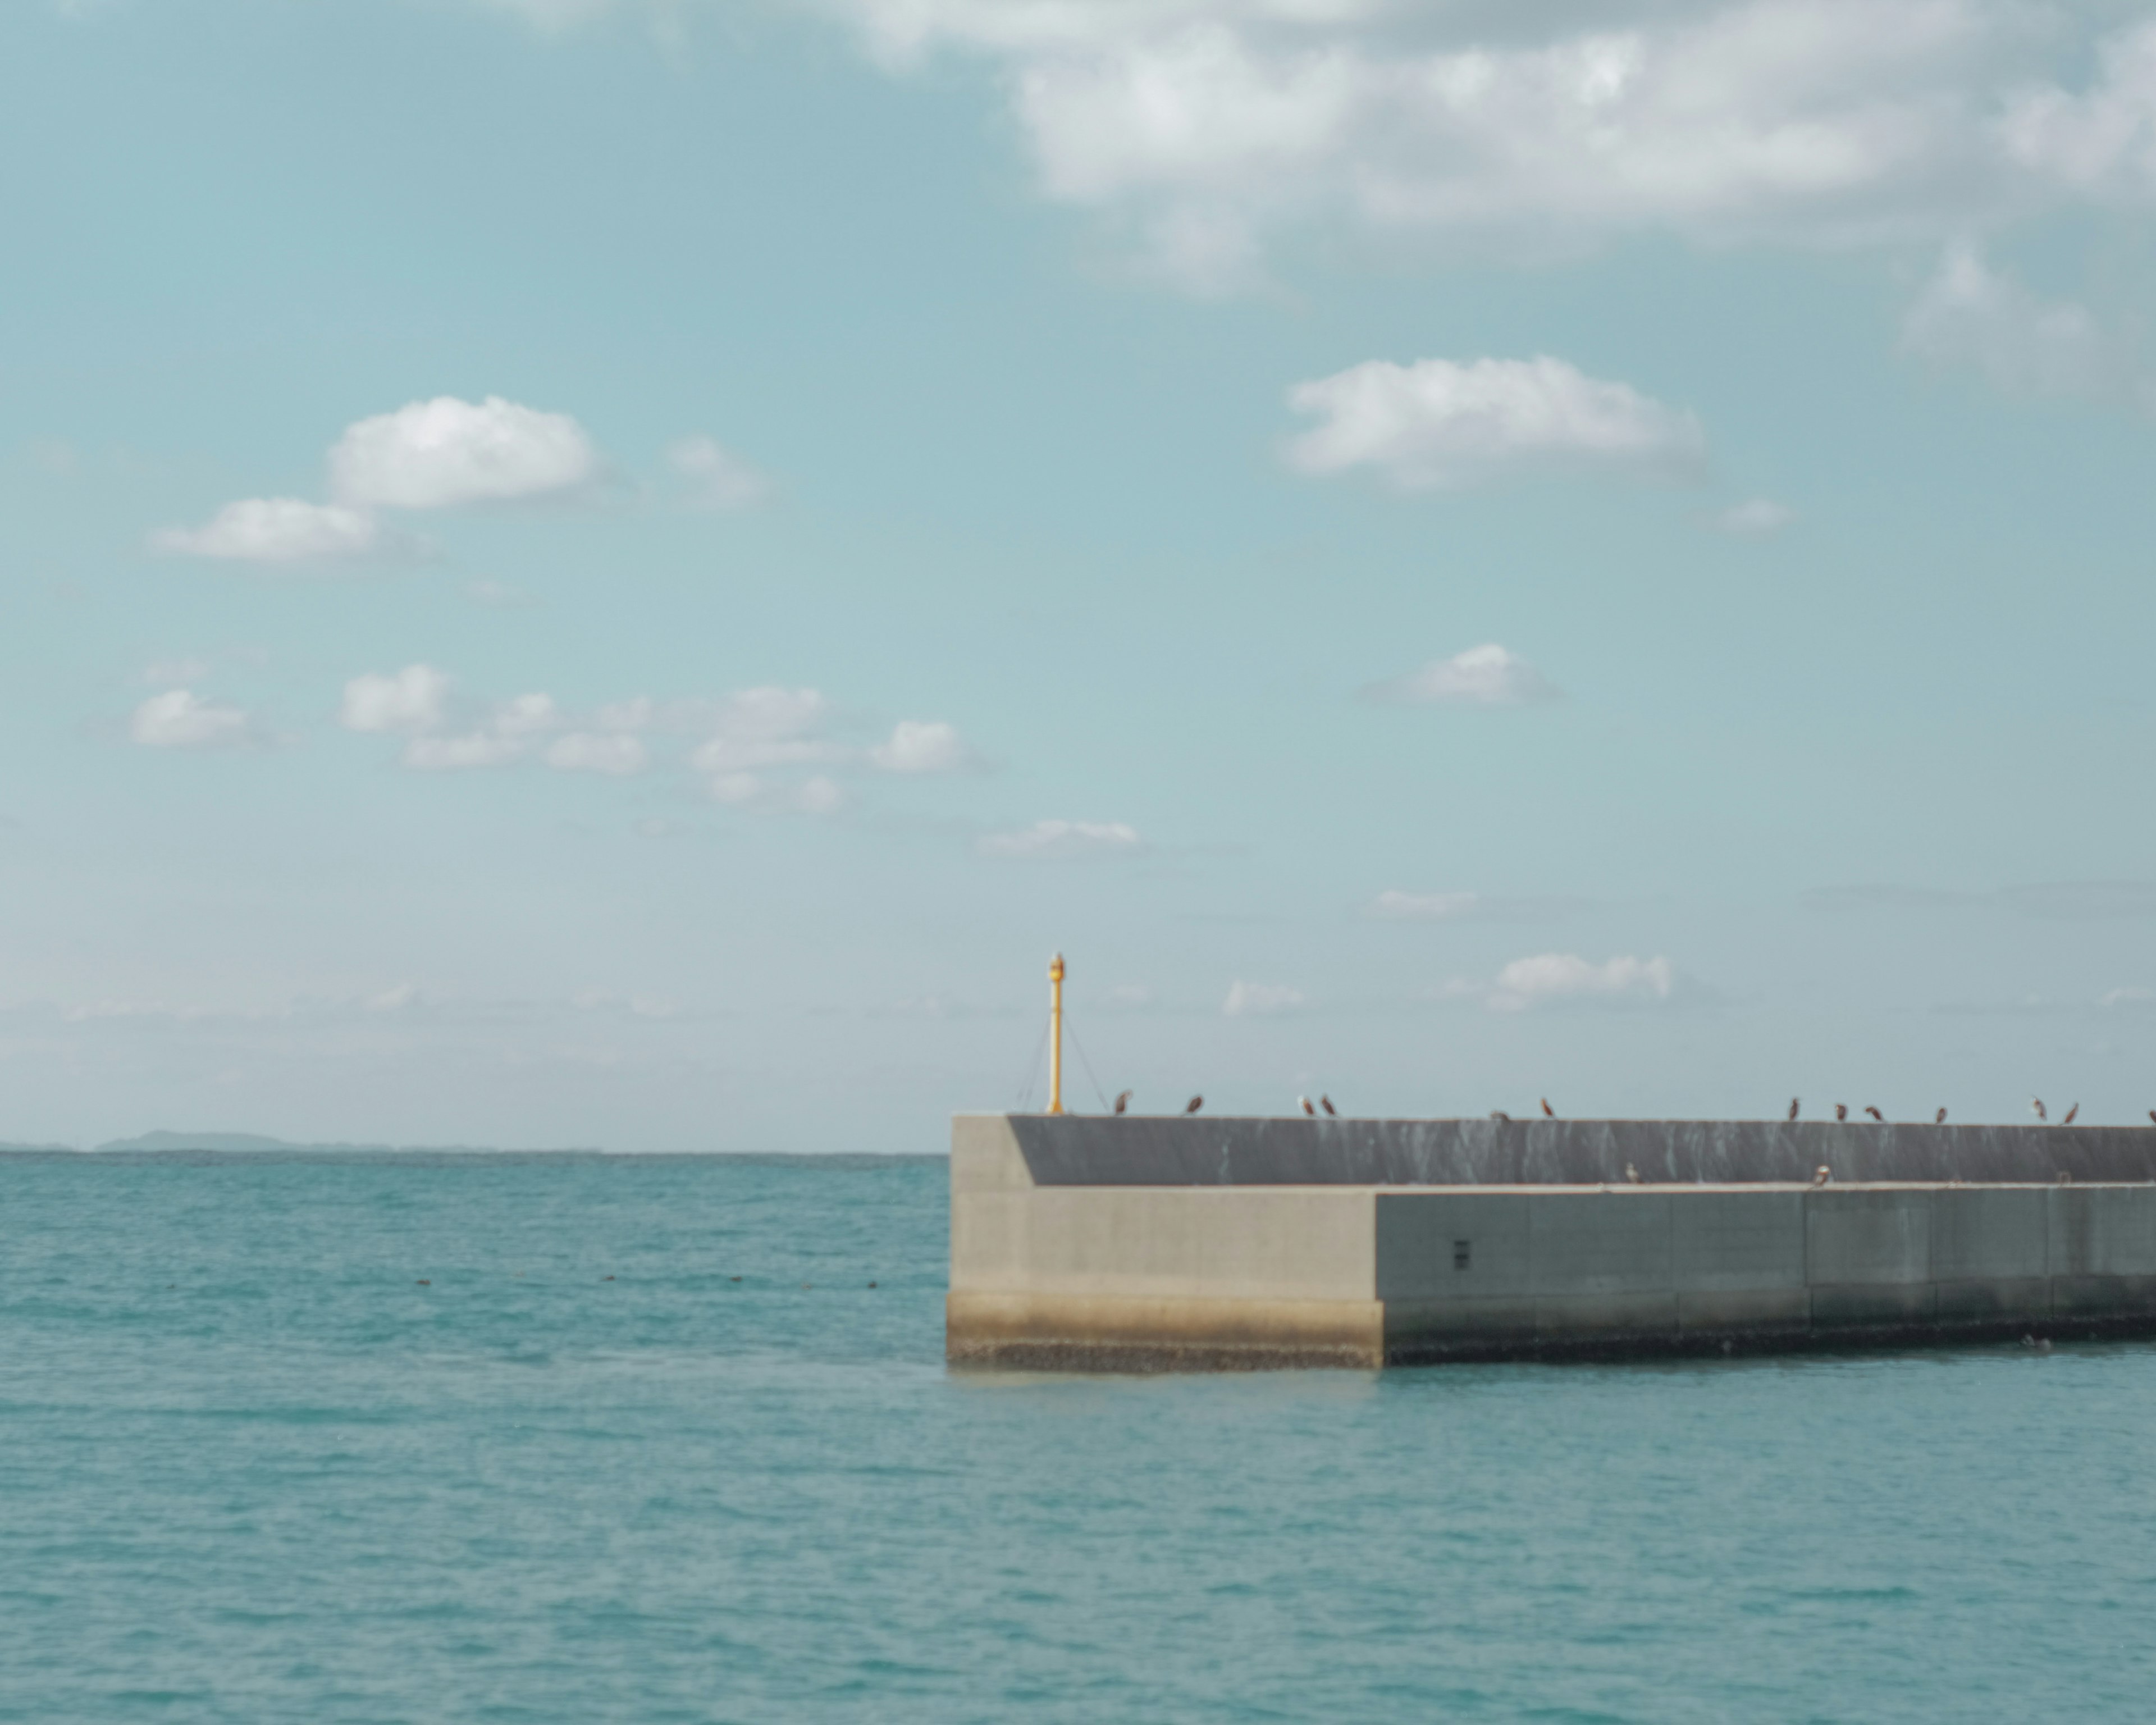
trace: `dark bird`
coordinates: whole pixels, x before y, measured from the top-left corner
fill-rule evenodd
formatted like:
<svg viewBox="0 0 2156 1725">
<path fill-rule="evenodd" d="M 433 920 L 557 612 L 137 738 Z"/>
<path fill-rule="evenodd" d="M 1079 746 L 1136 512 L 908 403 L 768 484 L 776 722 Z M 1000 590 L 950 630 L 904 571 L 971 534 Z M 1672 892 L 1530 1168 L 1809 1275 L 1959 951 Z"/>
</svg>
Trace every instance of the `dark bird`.
<svg viewBox="0 0 2156 1725">
<path fill-rule="evenodd" d="M 2048 1117 L 2044 1105 L 2041 1099 L 2032 1097 L 2031 1105 L 2032 1109 L 2040 1122 L 2047 1122 Z"/>
<path fill-rule="evenodd" d="M 1131 1090 L 1126 1089 L 1118 1094 L 1115 1099 L 1112 1106 L 1112 1111 L 1115 1115 L 1121 1116 L 1126 1113 L 1132 1093 Z"/>
<path fill-rule="evenodd" d="M 1628 1162 L 1625 1171 L 1626 1181 L 1631 1184 L 1636 1185 L 1641 1183 L 1641 1177 L 1635 1165 Z"/>
<path fill-rule="evenodd" d="M 2070 1107 L 2061 1123 L 2065 1125 L 2071 1125 L 2078 1115 L 2078 1103 L 2077 1101 Z"/>
<path fill-rule="evenodd" d="M 1832 1176 L 1830 1167 L 1820 1164 L 1816 1169 L 1811 1183 L 1815 1187 L 1822 1187 L 1830 1182 Z"/>
<path fill-rule="evenodd" d="M 1327 1117 L 1337 1117 L 1337 1111 L 1328 1096 L 1321 1094 L 1320 1105 Z"/>
<path fill-rule="evenodd" d="M 1317 1111 L 1315 1107 L 1309 1099 L 1305 1096 L 1297 1099 L 1302 1111 L 1308 1117 L 1315 1118 Z"/>
<path fill-rule="evenodd" d="M 2152 1124 L 2156 1124 L 2156 1109 L 2153 1109 L 2148 1111 Z"/>
<path fill-rule="evenodd" d="M 1846 1122 L 1848 1111 L 1846 1106 L 1837 1102 L 1835 1106 L 1835 1112 L 1837 1122 Z"/>
<path fill-rule="evenodd" d="M 1877 1107 L 1866 1105 L 1863 1111 L 1869 1116 L 1876 1122 L 1884 1123 L 1884 1116 Z"/>
<path fill-rule="evenodd" d="M 1947 1118 L 1948 1110 L 1943 1106 L 1937 1110 L 1935 1114 L 1934 1125 L 1943 1125 Z"/>
<path fill-rule="evenodd" d="M 1540 1100 L 1540 1106 L 1543 1115 L 1547 1117 L 1553 1118 L 1556 1117 L 1553 1110 L 1546 1097 Z"/>
<path fill-rule="evenodd" d="M 1202 1095 L 1193 1096 L 1186 1105 L 1183 1111 L 1186 1116 L 1195 1115 L 1203 1106 L 1204 1101 Z"/>
<path fill-rule="evenodd" d="M 1492 1110 L 1489 1117 L 1493 1121 L 1509 1123 L 1512 1117 L 1502 1110 Z"/>
<path fill-rule="evenodd" d="M 1788 1120 L 1793 1122 L 1798 1120 L 1800 1108 L 1800 1099 L 1793 1097 L 1788 1113 Z"/>
</svg>

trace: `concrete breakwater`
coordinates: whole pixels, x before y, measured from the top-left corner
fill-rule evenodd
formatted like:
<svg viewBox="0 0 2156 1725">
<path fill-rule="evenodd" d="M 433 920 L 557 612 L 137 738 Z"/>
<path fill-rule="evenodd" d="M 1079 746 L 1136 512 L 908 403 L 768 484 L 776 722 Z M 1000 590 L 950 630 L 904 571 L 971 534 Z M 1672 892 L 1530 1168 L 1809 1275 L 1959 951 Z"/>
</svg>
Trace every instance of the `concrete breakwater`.
<svg viewBox="0 0 2156 1725">
<path fill-rule="evenodd" d="M 2090 1334 L 2156 1335 L 2156 1129 L 1699 1122 L 1202 1120 L 978 1115 L 953 1120 L 948 1353 L 954 1363 L 1107 1369 L 1188 1369 L 1761 1351 Z"/>
</svg>

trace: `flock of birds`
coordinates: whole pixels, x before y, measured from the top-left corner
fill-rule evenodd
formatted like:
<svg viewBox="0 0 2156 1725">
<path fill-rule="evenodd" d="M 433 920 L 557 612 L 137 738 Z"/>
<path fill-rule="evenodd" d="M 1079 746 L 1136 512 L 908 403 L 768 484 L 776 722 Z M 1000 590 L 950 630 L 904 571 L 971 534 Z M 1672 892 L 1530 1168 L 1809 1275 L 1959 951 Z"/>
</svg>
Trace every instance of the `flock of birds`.
<svg viewBox="0 0 2156 1725">
<path fill-rule="evenodd" d="M 1337 1117 L 1339 1111 L 1327 1095 L 1321 1095 L 1315 1106 L 1306 1095 L 1296 1098 L 1301 1111 L 1305 1116 L 1316 1119 L 1321 1110 L 1326 1117 Z M 1126 1115 L 1133 1091 L 1125 1088 L 1113 1099 L 1112 1111 L 1115 1116 Z M 1192 1096 L 1181 1111 L 1185 1116 L 1194 1116 L 1201 1111 L 1205 1098 L 1201 1094 Z M 2047 1110 L 2041 1098 L 2031 1097 L 2031 1108 L 2039 1122 L 2051 1123 Z M 1867 1105 L 1861 1111 L 1876 1122 L 1886 1124 L 1886 1117 L 1877 1106 Z M 1786 1118 L 1794 1123 L 1800 1117 L 1801 1099 L 1792 1097 Z M 2058 1123 L 2071 1126 L 2077 1118 L 2080 1104 L 2076 1101 Z M 1835 1121 L 1845 1123 L 1851 1112 L 1845 1103 L 1833 1104 Z M 1543 1117 L 1553 1119 L 1558 1117 L 1546 1096 L 1538 1101 Z M 1943 1106 L 1935 1111 L 1932 1124 L 1943 1125 L 1948 1118 L 1948 1110 Z M 1489 1118 L 1500 1122 L 1509 1122 L 1512 1117 L 1502 1110 L 1492 1110 Z M 2151 1123 L 2156 1124 L 2156 1108 L 2148 1111 Z"/>
</svg>

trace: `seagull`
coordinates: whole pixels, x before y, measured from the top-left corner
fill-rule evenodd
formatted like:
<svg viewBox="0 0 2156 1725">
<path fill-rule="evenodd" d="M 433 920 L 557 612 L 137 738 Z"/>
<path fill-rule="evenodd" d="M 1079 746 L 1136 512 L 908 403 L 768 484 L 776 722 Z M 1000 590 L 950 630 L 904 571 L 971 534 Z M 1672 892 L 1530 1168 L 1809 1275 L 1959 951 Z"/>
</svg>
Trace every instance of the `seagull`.
<svg viewBox="0 0 2156 1725">
<path fill-rule="evenodd" d="M 1800 1098 L 1793 1097 L 1788 1113 L 1788 1120 L 1792 1122 L 1798 1121 L 1800 1106 Z"/>
<path fill-rule="evenodd" d="M 2078 1103 L 2077 1101 L 2070 1107 L 2061 1123 L 2065 1125 L 2070 1125 L 2073 1123 L 2078 1113 Z"/>
<path fill-rule="evenodd" d="M 1835 1106 L 1835 1118 L 1839 1122 L 1846 1122 L 1848 1111 L 1846 1106 L 1837 1102 Z"/>
<path fill-rule="evenodd" d="M 1319 1101 L 1324 1113 L 1328 1117 L 1337 1117 L 1337 1111 L 1328 1096 L 1322 1094 Z"/>
<path fill-rule="evenodd" d="M 1186 1105 L 1183 1111 L 1186 1116 L 1196 1115 L 1202 1106 L 1204 1101 L 1201 1094 L 1193 1096 Z"/>
<path fill-rule="evenodd" d="M 1542 1099 L 1540 1104 L 1543 1113 L 1546 1117 L 1556 1118 L 1553 1110 L 1546 1097 Z"/>
<path fill-rule="evenodd" d="M 1305 1096 L 1300 1096 L 1297 1099 L 1301 1110 L 1306 1117 L 1315 1117 L 1317 1111 L 1311 1101 Z"/>
<path fill-rule="evenodd" d="M 1495 1110 L 1491 1111 L 1490 1117 L 1492 1121 L 1502 1122 L 1509 1123 L 1512 1117 L 1502 1110 Z"/>
<path fill-rule="evenodd" d="M 1832 1178 L 1831 1168 L 1826 1165 L 1820 1165 L 1816 1168 L 1812 1182 L 1813 1187 L 1822 1187 L 1830 1183 Z"/>
<path fill-rule="evenodd" d="M 1121 1116 L 1126 1113 L 1132 1091 L 1127 1088 L 1118 1094 L 1113 1102 L 1112 1111 L 1115 1115 Z"/>
<path fill-rule="evenodd" d="M 1628 1183 L 1635 1185 L 1641 1183 L 1641 1177 L 1635 1165 L 1628 1162 L 1625 1169 L 1625 1178 Z"/>
<path fill-rule="evenodd" d="M 1884 1116 L 1877 1107 L 1867 1105 L 1863 1111 L 1876 1122 L 1884 1123 Z"/>
<path fill-rule="evenodd" d="M 1948 1111 L 1943 1106 L 1936 1111 L 1934 1125 L 1943 1125 L 1947 1117 Z"/>
<path fill-rule="evenodd" d="M 2041 1099 L 2032 1097 L 2031 1105 L 2032 1109 L 2040 1122 L 2047 1122 L 2048 1118 L 2045 1106 Z"/>
</svg>

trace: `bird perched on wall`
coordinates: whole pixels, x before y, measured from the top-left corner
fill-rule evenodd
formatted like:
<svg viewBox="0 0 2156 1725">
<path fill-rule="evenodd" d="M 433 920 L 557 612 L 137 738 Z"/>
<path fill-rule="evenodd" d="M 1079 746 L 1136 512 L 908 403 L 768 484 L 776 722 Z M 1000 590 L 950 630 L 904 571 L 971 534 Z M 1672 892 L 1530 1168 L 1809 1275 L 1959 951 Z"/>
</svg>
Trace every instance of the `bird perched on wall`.
<svg viewBox="0 0 2156 1725">
<path fill-rule="evenodd" d="M 1302 1111 L 1306 1117 L 1315 1117 L 1317 1111 L 1311 1101 L 1305 1095 L 1296 1098 Z"/>
<path fill-rule="evenodd" d="M 1884 1116 L 1877 1107 L 1866 1105 L 1863 1111 L 1872 1118 L 1875 1122 L 1884 1123 Z"/>
<path fill-rule="evenodd" d="M 1556 1118 L 1554 1111 L 1546 1097 L 1540 1100 L 1541 1110 L 1545 1117 Z"/>
<path fill-rule="evenodd" d="M 2148 1111 L 2152 1124 L 2156 1124 L 2156 1109 L 2153 1109 Z"/>
<path fill-rule="evenodd" d="M 1194 1115 L 1199 1112 L 1204 1102 L 1202 1094 L 1193 1096 L 1186 1105 L 1183 1112 L 1186 1116 Z"/>
<path fill-rule="evenodd" d="M 1635 1165 L 1628 1162 L 1625 1172 L 1627 1183 L 1635 1185 L 1641 1183 L 1641 1176 Z"/>
<path fill-rule="evenodd" d="M 1837 1102 L 1835 1106 L 1835 1113 L 1837 1122 L 1846 1122 L 1848 1111 L 1846 1106 Z"/>
<path fill-rule="evenodd" d="M 1492 1121 L 1507 1123 L 1510 1123 L 1511 1117 L 1502 1110 L 1492 1110 L 1489 1117 Z"/>
<path fill-rule="evenodd" d="M 1112 1109 L 1114 1114 L 1119 1116 L 1125 1114 L 1132 1093 L 1132 1090 L 1127 1089 L 1118 1094 L 1114 1100 Z"/>
<path fill-rule="evenodd" d="M 1940 1106 L 1935 1113 L 1934 1124 L 1938 1125 L 1943 1124 L 1947 1117 L 1948 1111 L 1944 1106 Z"/>
<path fill-rule="evenodd" d="M 1792 1122 L 1798 1120 L 1800 1109 L 1800 1098 L 1793 1097 L 1788 1113 L 1788 1120 Z"/>
<path fill-rule="evenodd" d="M 2031 1103 L 2032 1110 L 2040 1122 L 2047 1122 L 2048 1118 L 2045 1106 L 2041 1099 L 2032 1097 Z"/>
<path fill-rule="evenodd" d="M 2071 1125 L 2078 1115 L 2078 1104 L 2076 1101 L 2071 1107 L 2062 1120 L 2062 1125 Z"/>
<path fill-rule="evenodd" d="M 2061 1169 L 2056 1175 L 2056 1183 L 2060 1185 L 2070 1185 L 2074 1182 L 2071 1172 Z"/>
<path fill-rule="evenodd" d="M 1816 1169 L 1811 1183 L 1815 1187 L 1822 1187 L 1830 1183 L 1832 1178 L 1831 1168 L 1826 1165 L 1820 1165 Z"/>
<path fill-rule="evenodd" d="M 1337 1111 L 1331 1101 L 1328 1095 L 1322 1094 L 1319 1101 L 1325 1114 L 1330 1117 L 1337 1117 Z"/>
</svg>

